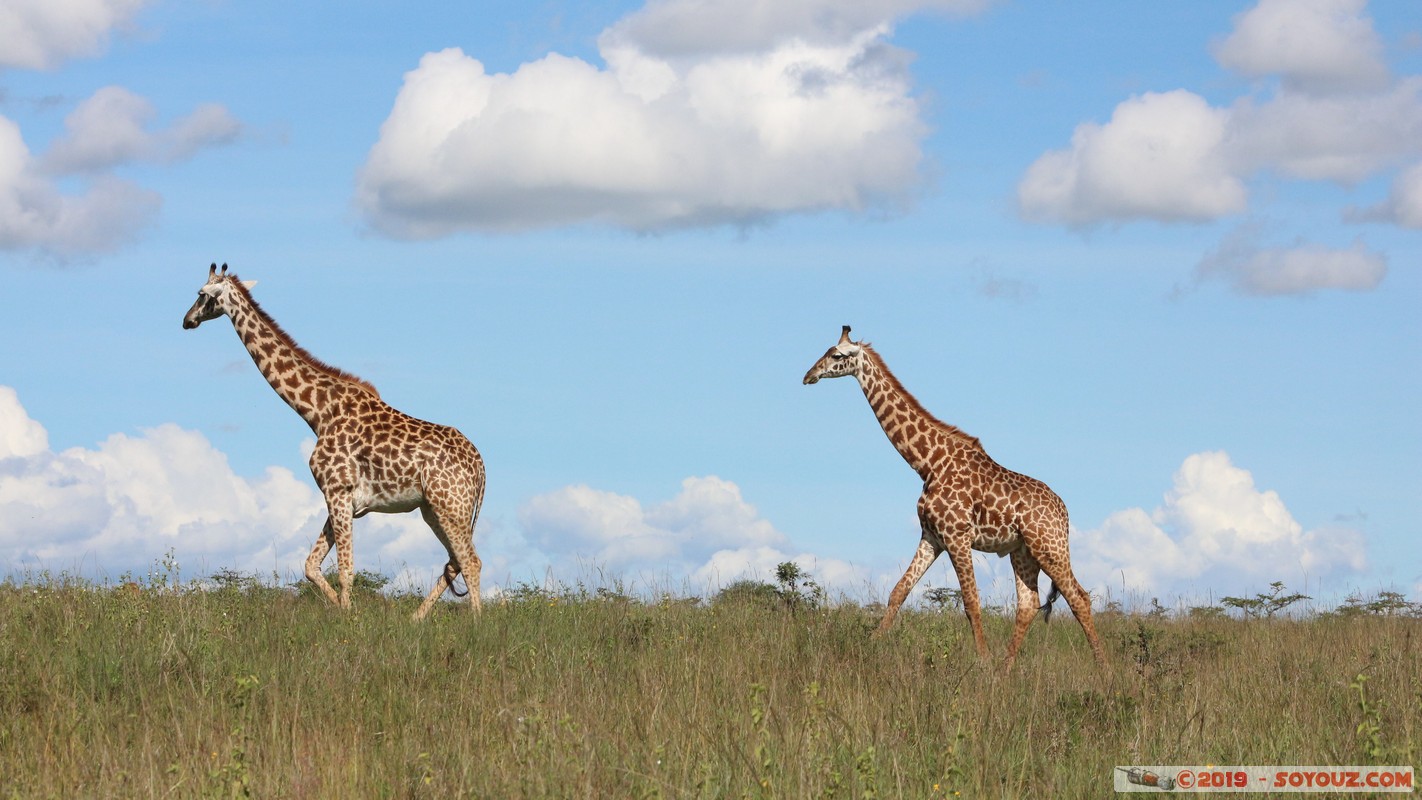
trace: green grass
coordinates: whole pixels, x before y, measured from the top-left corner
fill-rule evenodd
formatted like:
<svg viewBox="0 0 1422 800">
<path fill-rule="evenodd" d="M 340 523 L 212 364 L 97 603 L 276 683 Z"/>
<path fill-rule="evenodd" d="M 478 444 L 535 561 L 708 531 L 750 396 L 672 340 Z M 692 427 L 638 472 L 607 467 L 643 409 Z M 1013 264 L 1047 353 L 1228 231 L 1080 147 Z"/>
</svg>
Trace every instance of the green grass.
<svg viewBox="0 0 1422 800">
<path fill-rule="evenodd" d="M 315 598 L 237 581 L 218 591 L 176 590 L 165 584 L 94 587 L 70 581 L 32 580 L 0 583 L 0 797 L 431 797 L 1104 797 L 1116 764 L 1422 764 L 1422 620 L 1412 617 L 1318 615 L 1305 619 L 1178 619 L 1105 613 L 1097 616 L 1112 668 L 1098 671 L 1070 613 L 1032 629 L 1013 674 L 977 660 L 961 613 L 907 612 L 888 636 L 873 639 L 874 612 L 851 604 L 822 608 L 752 596 L 737 603 L 641 602 L 613 593 L 517 591 L 476 618 L 461 605 L 444 604 L 422 625 L 407 620 L 419 600 L 362 593 L 346 614 Z M 989 614 L 988 637 L 999 660 L 1010 632 L 1010 620 Z"/>
</svg>

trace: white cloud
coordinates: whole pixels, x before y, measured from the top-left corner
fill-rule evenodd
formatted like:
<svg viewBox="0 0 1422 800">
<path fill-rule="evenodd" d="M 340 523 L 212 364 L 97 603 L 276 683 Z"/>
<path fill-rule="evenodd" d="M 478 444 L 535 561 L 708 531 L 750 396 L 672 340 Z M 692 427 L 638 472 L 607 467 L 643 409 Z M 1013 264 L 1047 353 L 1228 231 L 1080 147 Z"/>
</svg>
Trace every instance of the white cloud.
<svg viewBox="0 0 1422 800">
<path fill-rule="evenodd" d="M 1327 91 L 1354 88 L 1375 88 L 1387 81 L 1388 71 L 1382 60 L 1382 43 L 1365 11 L 1367 0 L 1261 0 L 1254 8 L 1235 16 L 1233 32 L 1213 47 L 1213 53 L 1222 66 L 1251 77 L 1282 76 L 1287 84 L 1310 91 Z"/>
<path fill-rule="evenodd" d="M 1196 268 L 1196 280 L 1224 280 L 1238 292 L 1256 296 L 1301 295 L 1321 290 L 1371 290 L 1381 283 L 1387 272 L 1386 257 L 1370 249 L 1361 241 L 1355 241 L 1350 247 L 1340 249 L 1297 241 L 1292 247 L 1270 248 L 1258 246 L 1256 229 L 1247 225 L 1238 229 L 1224 240 L 1218 249 L 1207 255 Z"/>
<path fill-rule="evenodd" d="M 1046 152 L 1031 165 L 1018 185 L 1018 207 L 1025 220 L 1081 226 L 1146 220 L 1162 222 L 1207 222 L 1249 211 L 1248 181 L 1267 173 L 1289 180 L 1329 181 L 1350 186 L 1398 167 L 1422 154 L 1422 77 L 1392 78 L 1382 60 L 1382 47 L 1362 0 L 1263 0 L 1235 18 L 1235 31 L 1212 47 L 1220 65 L 1252 77 L 1280 77 L 1278 86 L 1263 85 L 1225 107 L 1215 107 L 1188 90 L 1143 94 L 1118 104 L 1109 122 L 1079 124 L 1068 148 Z M 1346 250 L 1302 242 L 1287 248 L 1266 249 L 1234 239 L 1202 261 L 1196 277 L 1226 277 L 1242 292 L 1261 295 L 1302 293 L 1322 289 L 1366 290 L 1377 286 L 1386 270 L 1385 259 L 1358 242 Z M 1390 221 L 1405 225 L 1418 218 L 1414 174 L 1399 177 L 1389 201 L 1369 209 L 1343 211 L 1345 219 Z"/>
<path fill-rule="evenodd" d="M 17 392 L 13 388 L 6 386 L 0 386 L 0 460 L 11 458 L 24 458 L 33 456 L 48 450 L 48 436 L 43 426 L 28 417 L 19 401 Z"/>
<path fill-rule="evenodd" d="M 160 197 L 155 193 L 111 176 L 99 175 L 80 194 L 63 193 L 52 179 L 45 176 L 24 142 L 17 125 L 0 115 L 0 250 L 37 250 L 63 258 L 112 250 L 130 240 L 154 218 L 161 203 Z"/>
<path fill-rule="evenodd" d="M 420 238 L 465 231 L 508 231 L 591 222 L 643 231 L 688 226 L 757 223 L 790 213 L 836 209 L 854 211 L 907 202 L 920 186 L 924 123 L 910 89 L 906 54 L 887 43 L 893 17 L 920 8 L 975 9 L 981 2 L 884 2 L 859 5 L 839 0 L 738 0 L 727 5 L 675 0 L 651 4 L 606 30 L 598 41 L 605 68 L 553 53 L 507 74 L 489 74 L 481 63 L 455 48 L 425 55 L 406 79 L 357 180 L 356 203 L 373 226 L 389 235 Z"/>
<path fill-rule="evenodd" d="M 717 551 L 785 544 L 785 538 L 744 501 L 737 485 L 714 476 L 685 478 L 680 492 L 673 499 L 647 509 L 635 498 L 577 484 L 532 498 L 520 509 L 519 520 L 526 537 L 546 553 L 574 553 L 614 569 L 676 566 L 679 573 Z"/>
<path fill-rule="evenodd" d="M 713 476 L 683 479 L 681 492 L 672 499 L 649 510 L 646 516 L 652 526 L 677 532 L 686 539 L 692 552 L 733 547 L 781 545 L 787 539 L 766 520 L 760 518 L 755 508 L 744 501 L 739 487 L 734 483 Z"/>
<path fill-rule="evenodd" d="M 870 581 L 869 571 L 844 561 L 819 557 L 807 552 L 795 552 L 789 540 L 744 500 L 737 484 L 714 476 L 683 479 L 680 493 L 668 501 L 645 508 L 636 498 L 574 485 L 531 498 L 518 513 L 525 539 L 534 544 L 540 555 L 551 560 L 554 571 L 564 576 L 578 566 L 606 567 L 618 575 L 638 574 L 689 579 L 693 590 L 709 592 L 742 578 L 770 581 L 778 564 L 791 560 L 805 567 L 821 585 L 845 591 L 857 591 Z"/>
<path fill-rule="evenodd" d="M 65 131 L 41 157 L 31 153 L 16 123 L 0 115 L 0 250 L 30 250 L 64 260 L 113 250 L 133 239 L 155 219 L 162 203 L 158 194 L 110 174 L 114 168 L 140 161 L 168 163 L 188 158 L 204 147 L 230 143 L 240 134 L 243 126 L 219 105 L 203 105 L 165 130 L 150 130 L 156 111 L 146 99 L 113 85 L 99 90 L 65 118 Z M 77 190 L 61 189 L 58 177 L 69 174 L 82 175 Z"/>
<path fill-rule="evenodd" d="M 1203 98 L 1185 90 L 1164 93 L 1148 93 L 1119 104 L 1107 124 L 1084 123 L 1075 130 L 1070 149 L 1048 152 L 1030 166 L 1019 187 L 1019 204 L 1024 217 L 1036 221 L 1084 225 L 1112 219 L 1150 218 L 1165 221 L 1199 221 L 1242 212 L 1246 206 L 1246 191 L 1242 181 L 1230 171 L 1223 149 L 1229 113 L 1209 106 Z"/>
<path fill-rule="evenodd" d="M 205 104 L 167 129 L 155 132 L 149 129 L 158 112 L 148 100 L 118 86 L 100 88 L 66 117 L 64 134 L 53 142 L 41 161 L 48 173 L 63 174 L 102 171 L 133 161 L 172 162 L 189 158 L 203 147 L 230 143 L 240 135 L 243 126 L 220 105 Z"/>
<path fill-rule="evenodd" d="M 5 430 L 30 430 L 28 446 L 11 458 L 0 460 L 0 560 L 7 570 L 29 569 L 76 570 L 92 565 L 111 578 L 128 571 L 140 574 L 171 548 L 183 563 L 202 562 L 269 573 L 277 564 L 276 556 L 303 559 L 321 524 L 323 505 L 314 490 L 284 469 L 272 468 L 252 480 L 233 474 L 225 457 L 200 434 L 169 424 L 145 431 L 139 436 L 115 433 L 92 449 L 77 447 L 54 453 L 43 439 L 44 429 L 16 402 L 1 409 Z"/>
<path fill-rule="evenodd" d="M 1363 536 L 1356 530 L 1334 527 L 1306 531 L 1293 517 L 1275 491 L 1258 489 L 1250 472 L 1234 465 L 1225 451 L 1197 453 L 1186 458 L 1174 477 L 1174 485 L 1153 513 L 1136 507 L 1110 515 L 1100 528 L 1074 533 L 1073 559 L 1079 579 L 1090 589 L 1124 587 L 1162 597 L 1200 587 L 1197 580 L 1216 591 L 1235 591 L 1278 579 L 1297 587 L 1304 581 L 1335 573 L 1360 572 L 1367 568 Z"/>
<path fill-rule="evenodd" d="M 55 67 L 69 58 L 94 55 L 103 49 L 111 32 L 128 26 L 135 14 L 151 0 L 6 0 L 0 7 L 0 67 L 15 67 L 31 69 L 46 69 Z"/>
<path fill-rule="evenodd" d="M 1363 209 L 1350 209 L 1348 217 L 1355 221 L 1377 221 L 1390 222 L 1407 228 L 1422 229 L 1422 161 L 1402 171 L 1394 180 L 1387 199 L 1378 205 Z"/>
<path fill-rule="evenodd" d="M 992 0 L 726 0 L 712 4 L 698 0 L 654 0 L 606 30 L 600 39 L 607 47 L 634 41 L 637 48 L 655 56 L 670 58 L 713 54 L 763 52 L 789 39 L 825 44 L 848 40 L 858 33 L 921 10 L 933 10 L 957 14 L 976 14 L 992 4 Z"/>
<path fill-rule="evenodd" d="M 110 85 L 85 100 L 65 119 L 65 131 L 40 158 L 32 154 L 15 122 L 0 115 L 0 250 L 26 251 L 60 262 L 115 250 L 133 239 L 157 217 L 161 196 L 110 174 L 115 168 L 134 162 L 170 163 L 188 158 L 203 147 L 231 142 L 240 134 L 243 126 L 220 105 L 205 104 L 160 132 L 150 129 L 157 112 L 149 101 L 120 87 Z M 152 0 L 8 0 L 0 4 L 0 68 L 52 69 L 71 58 L 96 55 L 104 49 L 112 32 L 129 27 L 137 13 Z M 80 174 L 83 178 L 60 185 L 55 178 Z"/>
<path fill-rule="evenodd" d="M 669 533 L 656 529 L 646 522 L 642 505 L 634 498 L 578 485 L 566 487 L 531 499 L 520 509 L 519 520 L 526 533 L 544 552 L 578 553 L 613 568 L 669 558 L 679 552 Z"/>
<path fill-rule="evenodd" d="M 1084 123 L 1077 128 L 1068 149 L 1047 152 L 1029 167 L 1018 187 L 1019 207 L 1025 219 L 1078 226 L 1143 219 L 1168 222 L 1213 220 L 1247 210 L 1246 180 L 1262 171 L 1273 171 L 1289 178 L 1355 183 L 1422 151 L 1422 79 L 1410 78 L 1381 91 L 1338 95 L 1315 95 L 1283 91 L 1262 102 L 1246 96 L 1227 109 L 1209 106 L 1204 99 L 1186 90 L 1145 94 L 1120 103 L 1107 124 Z"/>
<path fill-rule="evenodd" d="M 1411 77 L 1376 91 L 1362 91 L 1345 94 L 1315 94 L 1283 90 L 1263 103 L 1246 96 L 1230 108 L 1227 143 L 1222 152 L 1242 178 L 1260 170 L 1273 170 L 1287 177 L 1308 180 L 1327 180 L 1347 184 L 1356 183 L 1422 152 L 1422 78 Z"/>
</svg>

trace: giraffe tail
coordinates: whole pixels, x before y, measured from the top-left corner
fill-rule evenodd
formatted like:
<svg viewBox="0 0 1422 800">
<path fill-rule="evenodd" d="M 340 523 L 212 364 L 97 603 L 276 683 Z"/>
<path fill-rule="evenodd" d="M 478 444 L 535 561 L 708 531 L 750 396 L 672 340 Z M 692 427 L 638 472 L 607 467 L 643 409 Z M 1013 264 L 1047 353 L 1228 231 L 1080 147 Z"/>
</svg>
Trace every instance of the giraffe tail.
<svg viewBox="0 0 1422 800">
<path fill-rule="evenodd" d="M 455 585 L 455 580 L 460 573 L 452 563 L 447 563 L 444 570 L 445 578 L 447 579 L 449 591 L 457 597 L 463 597 L 467 596 L 469 590 L 467 584 L 464 592 L 460 592 Z"/>
<path fill-rule="evenodd" d="M 1044 623 L 1049 623 L 1053 609 L 1053 605 L 1060 595 L 1060 591 L 1055 582 L 1056 581 L 1052 581 L 1050 591 L 1044 604 L 1039 607 Z"/>
</svg>

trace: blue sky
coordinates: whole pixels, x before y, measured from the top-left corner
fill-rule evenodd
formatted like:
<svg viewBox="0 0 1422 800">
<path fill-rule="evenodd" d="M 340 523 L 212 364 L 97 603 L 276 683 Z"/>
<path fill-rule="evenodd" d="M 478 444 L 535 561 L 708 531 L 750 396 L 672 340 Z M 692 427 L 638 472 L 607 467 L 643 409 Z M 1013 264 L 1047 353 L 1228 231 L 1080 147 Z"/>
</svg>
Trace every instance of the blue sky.
<svg viewBox="0 0 1422 800">
<path fill-rule="evenodd" d="M 853 382 L 800 385 L 803 373 L 850 323 L 934 414 L 978 436 L 998 462 L 1048 482 L 1071 508 L 1075 568 L 1090 589 L 1117 597 L 1205 598 L 1264 589 L 1275 579 L 1323 598 L 1394 588 L 1422 598 L 1419 263 L 1422 222 L 1422 8 L 1411 2 L 1275 0 L 1183 4 L 842 0 L 615 3 L 347 4 L 339 14 L 305 3 L 0 2 L 0 378 L 0 568 L 12 575 L 48 569 L 109 578 L 142 573 L 171 550 L 192 578 L 228 567 L 294 578 L 323 518 L 305 463 L 311 432 L 267 387 L 223 319 L 186 333 L 178 324 L 211 261 L 231 263 L 267 310 L 316 356 L 368 379 L 400 410 L 461 428 L 486 456 L 490 481 L 476 540 L 488 590 L 522 581 L 607 579 L 696 593 L 793 559 L 857 599 L 881 599 L 915 550 L 917 478 L 894 454 Z M 416 514 L 357 522 L 356 564 L 426 586 L 444 556 Z M 1007 563 L 983 556 L 978 580 L 995 600 L 1011 597 Z M 957 585 L 945 560 L 924 585 Z"/>
</svg>

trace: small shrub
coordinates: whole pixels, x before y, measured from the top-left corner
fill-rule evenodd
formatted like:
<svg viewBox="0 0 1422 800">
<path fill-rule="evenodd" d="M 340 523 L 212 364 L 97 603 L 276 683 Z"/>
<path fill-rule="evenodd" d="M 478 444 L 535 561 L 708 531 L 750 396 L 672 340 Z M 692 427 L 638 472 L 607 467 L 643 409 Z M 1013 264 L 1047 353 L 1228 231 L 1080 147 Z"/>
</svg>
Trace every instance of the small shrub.
<svg viewBox="0 0 1422 800">
<path fill-rule="evenodd" d="M 779 585 L 777 591 L 782 601 L 791 608 L 817 608 L 824 604 L 825 593 L 822 587 L 814 581 L 809 573 L 791 560 L 777 565 L 776 578 Z"/>
<path fill-rule="evenodd" d="M 249 592 L 261 587 L 260 581 L 253 575 L 229 568 L 224 568 L 210 576 L 209 580 L 214 584 L 214 588 L 219 591 L 230 591 L 242 593 Z"/>
<path fill-rule="evenodd" d="M 383 597 L 382 590 L 390 582 L 390 578 L 379 573 L 367 570 L 359 570 L 354 573 L 351 588 L 351 597 Z M 310 581 L 304 578 L 290 585 L 297 590 L 300 597 L 313 597 L 323 599 L 318 588 Z M 324 574 L 329 584 L 339 593 L 340 589 L 338 570 L 331 570 Z"/>
<path fill-rule="evenodd" d="M 958 610 L 963 610 L 963 602 L 961 589 L 949 587 L 935 587 L 927 590 L 924 595 L 925 599 L 937 610 L 941 612 L 951 609 Z"/>
<path fill-rule="evenodd" d="M 1222 605 L 1240 610 L 1246 618 L 1273 618 L 1275 614 L 1300 601 L 1312 599 L 1311 597 L 1300 593 L 1284 594 L 1284 584 L 1280 580 L 1270 584 L 1272 590 L 1268 593 L 1258 593 L 1253 598 L 1230 597 L 1222 597 Z"/>
<path fill-rule="evenodd" d="M 734 582 L 723 588 L 713 597 L 713 604 L 763 604 L 769 606 L 779 605 L 780 599 L 780 592 L 778 588 L 771 584 L 750 579 L 743 579 Z"/>
<path fill-rule="evenodd" d="M 1228 614 L 1223 607 L 1215 605 L 1207 606 L 1190 606 L 1186 614 L 1191 620 L 1202 621 L 1210 621 L 1228 619 Z"/>
<path fill-rule="evenodd" d="M 1401 593 L 1393 591 L 1382 591 L 1370 600 L 1357 593 L 1349 595 L 1342 605 L 1327 614 L 1331 616 L 1348 617 L 1370 616 L 1393 617 L 1422 617 L 1422 603 L 1409 602 Z"/>
</svg>

